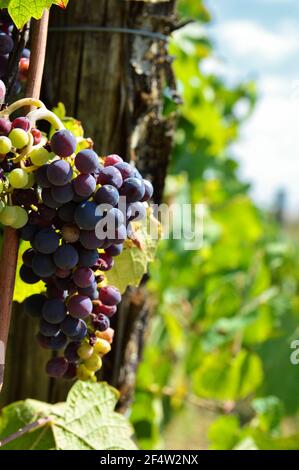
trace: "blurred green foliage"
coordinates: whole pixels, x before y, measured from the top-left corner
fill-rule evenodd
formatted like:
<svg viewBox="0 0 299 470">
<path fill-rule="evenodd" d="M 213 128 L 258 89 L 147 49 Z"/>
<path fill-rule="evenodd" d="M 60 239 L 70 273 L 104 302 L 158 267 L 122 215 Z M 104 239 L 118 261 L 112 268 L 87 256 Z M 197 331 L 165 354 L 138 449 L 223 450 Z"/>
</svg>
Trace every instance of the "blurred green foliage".
<svg viewBox="0 0 299 470">
<path fill-rule="evenodd" d="M 238 164 L 230 150 L 231 144 L 238 139 L 240 127 L 254 109 L 256 94 L 254 82 L 229 87 L 221 77 L 203 73 L 202 62 L 213 55 L 212 45 L 203 32 L 203 23 L 210 21 L 210 15 L 202 2 L 184 0 L 178 3 L 182 16 L 195 18 L 195 23 L 176 34 L 171 47 L 175 58 L 174 67 L 183 103 L 179 110 L 179 118 L 170 172 L 167 182 L 165 200 L 170 204 L 180 201 L 205 204 L 204 238 L 203 247 L 197 251 L 184 251 L 181 240 L 165 240 L 159 244 L 158 258 L 151 268 L 151 280 L 149 285 L 155 307 L 149 336 L 138 375 L 136 397 L 131 416 L 140 446 L 146 449 L 162 446 L 163 431 L 172 418 L 186 406 L 189 400 L 207 399 L 223 412 L 212 425 L 208 436 L 213 449 L 247 448 L 252 449 L 299 449 L 299 440 L 297 435 L 287 436 L 281 431 L 285 416 L 296 415 L 299 409 L 299 366 L 292 365 L 290 361 L 292 339 L 298 338 L 299 300 L 299 252 L 297 246 L 288 241 L 274 221 L 256 207 L 248 195 L 249 186 L 240 181 L 238 174 Z M 176 107 L 165 89 L 165 113 L 173 113 Z M 240 103 L 246 112 L 239 116 Z"/>
</svg>

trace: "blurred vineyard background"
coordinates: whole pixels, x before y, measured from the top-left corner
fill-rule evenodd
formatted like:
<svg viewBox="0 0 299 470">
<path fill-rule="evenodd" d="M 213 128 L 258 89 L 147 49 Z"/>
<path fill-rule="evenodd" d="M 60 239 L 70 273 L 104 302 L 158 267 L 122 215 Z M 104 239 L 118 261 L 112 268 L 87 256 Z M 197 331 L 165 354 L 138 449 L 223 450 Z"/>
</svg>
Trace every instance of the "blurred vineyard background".
<svg viewBox="0 0 299 470">
<path fill-rule="evenodd" d="M 241 126 L 253 111 L 258 95 L 258 83 L 248 82 L 232 87 L 217 75 L 204 73 L 201 66 L 203 60 L 214 54 L 207 25 L 211 18 L 204 2 L 180 0 L 179 7 L 182 18 L 194 18 L 195 23 L 175 34 L 171 45 L 178 90 L 183 100 L 178 112 L 178 123 L 169 176 L 167 180 L 165 202 L 205 203 L 204 244 L 199 251 L 185 251 L 181 241 L 163 240 L 159 246 L 157 260 L 151 265 L 149 286 L 153 313 L 142 364 L 139 369 L 136 395 L 131 417 L 140 447 L 146 449 L 156 448 L 181 449 L 299 449 L 299 366 L 292 365 L 290 359 L 292 341 L 299 338 L 299 264 L 298 229 L 283 226 L 279 210 L 270 213 L 257 208 L 249 195 L 249 185 L 238 178 L 238 164 L 231 150 L 232 144 L 238 140 Z M 165 89 L 165 113 L 177 113 L 177 102 Z M 248 111 L 240 117 L 239 104 Z"/>
</svg>

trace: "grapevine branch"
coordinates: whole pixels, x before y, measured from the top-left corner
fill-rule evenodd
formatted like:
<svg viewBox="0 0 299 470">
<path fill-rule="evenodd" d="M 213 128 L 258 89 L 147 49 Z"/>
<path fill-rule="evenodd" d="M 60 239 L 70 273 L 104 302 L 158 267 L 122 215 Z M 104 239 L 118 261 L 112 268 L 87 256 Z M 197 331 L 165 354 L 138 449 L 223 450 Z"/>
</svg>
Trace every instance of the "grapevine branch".
<svg viewBox="0 0 299 470">
<path fill-rule="evenodd" d="M 9 329 L 12 303 L 19 243 L 18 232 L 10 227 L 5 227 L 4 233 L 1 260 L 0 263 L 0 350 L 2 353 L 0 359 L 0 392 L 2 388 L 4 372 L 5 355 Z M 49 12 L 45 9 L 42 19 L 34 22 L 32 30 L 32 44 L 26 96 L 38 100 L 40 95 L 46 48 Z"/>
</svg>

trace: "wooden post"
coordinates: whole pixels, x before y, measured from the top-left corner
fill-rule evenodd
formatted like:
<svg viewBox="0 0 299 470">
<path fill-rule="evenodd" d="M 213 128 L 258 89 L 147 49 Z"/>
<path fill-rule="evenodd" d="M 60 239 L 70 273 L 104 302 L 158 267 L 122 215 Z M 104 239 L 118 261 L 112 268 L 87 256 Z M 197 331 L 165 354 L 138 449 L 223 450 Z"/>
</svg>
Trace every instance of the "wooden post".
<svg viewBox="0 0 299 470">
<path fill-rule="evenodd" d="M 0 358 L 3 364 L 0 364 L 0 390 L 2 389 L 4 376 L 4 368 L 6 352 L 10 323 L 11 311 L 16 271 L 19 241 L 18 232 L 7 226 L 4 230 L 4 234 L 0 267 L 0 333 L 1 349 L 3 358 Z M 49 14 L 46 9 L 41 20 L 34 22 L 33 26 L 32 47 L 31 51 L 30 64 L 26 94 L 27 97 L 39 98 L 42 80 L 45 57 Z"/>
</svg>

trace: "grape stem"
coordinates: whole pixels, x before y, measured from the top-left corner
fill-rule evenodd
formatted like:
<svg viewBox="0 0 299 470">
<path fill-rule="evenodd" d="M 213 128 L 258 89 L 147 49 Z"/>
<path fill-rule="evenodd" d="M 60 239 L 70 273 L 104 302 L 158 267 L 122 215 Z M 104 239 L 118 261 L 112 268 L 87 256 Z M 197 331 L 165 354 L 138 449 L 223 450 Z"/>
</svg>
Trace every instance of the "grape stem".
<svg viewBox="0 0 299 470">
<path fill-rule="evenodd" d="M 27 114 L 27 118 L 29 119 L 30 123 L 30 128 L 35 127 L 36 123 L 36 121 L 41 120 L 45 120 L 49 122 L 56 129 L 54 130 L 59 130 L 64 129 L 64 126 L 62 122 L 54 113 L 50 111 L 44 106 L 31 112 Z"/>
<path fill-rule="evenodd" d="M 23 98 L 13 103 L 6 108 L 1 111 L 0 112 L 0 117 L 8 117 L 16 111 L 24 107 L 30 106 L 29 107 L 33 106 L 37 108 L 45 108 L 45 106 L 43 102 L 37 99 L 31 98 Z"/>
</svg>

